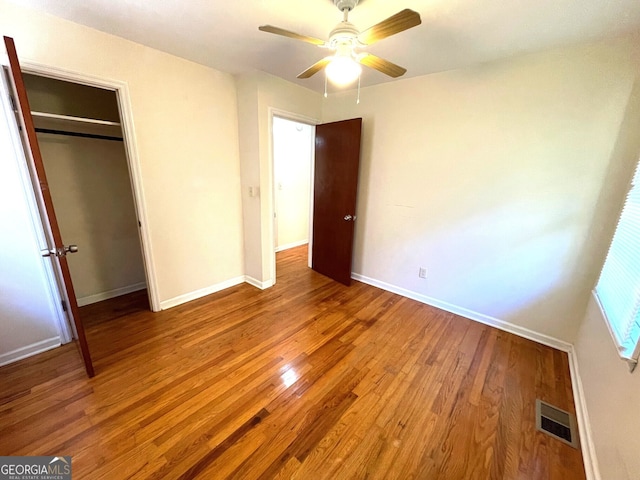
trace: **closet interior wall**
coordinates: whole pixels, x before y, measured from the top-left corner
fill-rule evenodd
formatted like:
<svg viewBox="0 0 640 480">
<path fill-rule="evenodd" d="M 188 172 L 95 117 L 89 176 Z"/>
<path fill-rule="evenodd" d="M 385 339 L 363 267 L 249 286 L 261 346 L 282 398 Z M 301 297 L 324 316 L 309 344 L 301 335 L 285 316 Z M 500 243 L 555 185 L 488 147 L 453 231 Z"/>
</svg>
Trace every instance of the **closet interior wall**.
<svg viewBox="0 0 640 480">
<path fill-rule="evenodd" d="M 25 83 L 34 119 L 48 181 L 64 245 L 78 244 L 78 252 L 67 256 L 70 270 L 78 302 L 81 306 L 146 288 L 145 275 L 135 210 L 125 148 L 122 137 L 117 99 L 114 91 L 29 74 L 25 74 Z M 63 117 L 78 117 L 84 121 L 74 121 Z"/>
</svg>

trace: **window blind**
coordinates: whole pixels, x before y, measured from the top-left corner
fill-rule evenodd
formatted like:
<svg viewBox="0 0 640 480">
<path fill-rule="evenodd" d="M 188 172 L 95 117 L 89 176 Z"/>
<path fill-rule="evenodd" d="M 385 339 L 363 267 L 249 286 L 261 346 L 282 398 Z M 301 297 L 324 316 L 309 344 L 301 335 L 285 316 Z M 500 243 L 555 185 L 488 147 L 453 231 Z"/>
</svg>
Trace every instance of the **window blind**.
<svg viewBox="0 0 640 480">
<path fill-rule="evenodd" d="M 632 369 L 637 365 L 640 348 L 640 161 L 634 175 L 622 212 L 595 290 L 597 298 L 621 357 L 629 361 Z"/>
</svg>

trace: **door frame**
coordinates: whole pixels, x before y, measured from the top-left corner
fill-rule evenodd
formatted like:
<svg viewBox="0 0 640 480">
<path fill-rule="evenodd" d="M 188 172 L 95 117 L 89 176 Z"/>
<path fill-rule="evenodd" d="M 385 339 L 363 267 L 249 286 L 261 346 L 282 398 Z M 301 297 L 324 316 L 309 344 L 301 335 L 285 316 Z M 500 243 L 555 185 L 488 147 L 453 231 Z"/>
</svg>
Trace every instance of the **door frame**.
<svg viewBox="0 0 640 480">
<path fill-rule="evenodd" d="M 115 92 L 118 104 L 126 156 L 136 216 L 141 225 L 138 229 L 150 307 L 153 312 L 161 311 L 155 269 L 152 251 L 148 225 L 149 225 L 140 166 L 129 91 L 127 83 L 122 81 L 86 74 L 32 61 L 20 59 L 22 72 L 74 83 L 111 90 Z M 7 60 L 3 57 L 2 66 Z"/>
<path fill-rule="evenodd" d="M 267 233 L 269 240 L 268 245 L 269 251 L 268 255 L 270 268 L 269 277 L 271 286 L 276 283 L 276 270 L 275 207 L 275 164 L 273 130 L 273 120 L 275 116 L 283 119 L 305 124 L 311 126 L 311 135 L 312 141 L 315 141 L 315 126 L 322 122 L 318 119 L 268 106 L 268 146 L 269 156 L 267 178 L 269 190 L 267 197 L 268 201 L 268 217 L 270 220 L 267 224 Z M 313 207 L 315 156 L 315 150 L 311 144 L 311 157 L 309 219 L 309 236 L 308 265 L 310 268 L 312 259 L 311 254 Z"/>
</svg>

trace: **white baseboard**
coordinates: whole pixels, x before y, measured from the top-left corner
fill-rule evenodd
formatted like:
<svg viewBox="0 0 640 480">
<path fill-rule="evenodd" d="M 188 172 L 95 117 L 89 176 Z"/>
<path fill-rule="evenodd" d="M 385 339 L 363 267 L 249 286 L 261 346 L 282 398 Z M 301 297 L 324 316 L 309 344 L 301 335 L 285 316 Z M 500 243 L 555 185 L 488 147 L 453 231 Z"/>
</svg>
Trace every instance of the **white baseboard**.
<svg viewBox="0 0 640 480">
<path fill-rule="evenodd" d="M 564 341 L 526 328 L 515 324 L 458 306 L 441 301 L 428 296 L 399 287 L 356 273 L 352 273 L 352 278 L 362 282 L 403 296 L 467 318 L 537 342 L 557 349 L 566 352 L 572 351 L 572 345 Z"/>
<path fill-rule="evenodd" d="M 295 242 L 294 242 L 276 247 L 274 252 L 278 252 L 308 244 L 309 243 L 308 239 L 307 239 L 299 241 Z"/>
<path fill-rule="evenodd" d="M 170 308 L 202 297 L 225 289 L 239 284 L 245 282 L 245 276 L 239 276 L 186 294 L 185 294 L 166 300 L 160 302 L 160 306 L 163 311 Z"/>
<path fill-rule="evenodd" d="M 30 345 L 25 346 L 3 354 L 0 354 L 0 366 L 6 365 L 43 352 L 61 346 L 60 336 L 56 336 Z"/>
<path fill-rule="evenodd" d="M 144 282 L 135 284 L 115 289 L 87 296 L 78 298 L 77 300 L 78 306 L 83 306 L 87 305 L 130 293 L 141 290 L 147 288 L 146 283 Z"/>
<path fill-rule="evenodd" d="M 253 277 L 246 275 L 244 279 L 245 282 L 253 286 L 262 290 L 263 290 L 272 286 L 273 286 L 274 282 L 271 280 L 264 281 L 260 281 L 256 279 Z"/>
<path fill-rule="evenodd" d="M 601 480 L 592 434 L 583 387 L 579 371 L 577 355 L 573 346 L 568 354 L 572 387 L 576 412 L 576 417 L 578 424 L 579 434 L 584 465 L 587 480 Z"/>
</svg>

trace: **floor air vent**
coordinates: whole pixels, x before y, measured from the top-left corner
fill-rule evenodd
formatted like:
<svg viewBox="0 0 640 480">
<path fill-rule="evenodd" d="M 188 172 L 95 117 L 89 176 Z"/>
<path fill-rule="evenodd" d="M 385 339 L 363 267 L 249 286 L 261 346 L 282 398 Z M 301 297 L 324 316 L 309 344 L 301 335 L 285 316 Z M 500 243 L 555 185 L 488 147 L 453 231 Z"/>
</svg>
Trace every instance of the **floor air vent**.
<svg viewBox="0 0 640 480">
<path fill-rule="evenodd" d="M 575 416 L 554 406 L 544 402 L 536 398 L 536 425 L 537 429 L 575 448 L 578 448 L 578 435 Z"/>
</svg>

